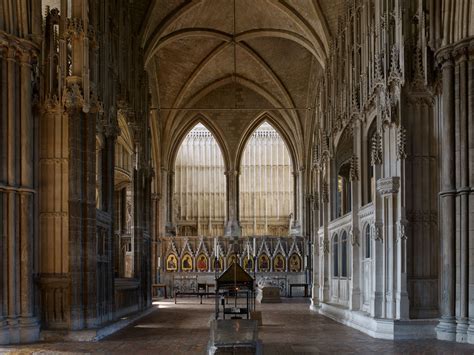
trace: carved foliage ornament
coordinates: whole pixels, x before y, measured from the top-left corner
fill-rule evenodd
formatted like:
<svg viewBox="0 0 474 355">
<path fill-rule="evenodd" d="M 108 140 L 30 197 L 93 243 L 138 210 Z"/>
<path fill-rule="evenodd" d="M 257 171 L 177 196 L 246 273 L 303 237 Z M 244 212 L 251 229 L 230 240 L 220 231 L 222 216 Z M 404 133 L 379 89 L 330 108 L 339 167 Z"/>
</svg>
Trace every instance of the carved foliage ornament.
<svg viewBox="0 0 474 355">
<path fill-rule="evenodd" d="M 67 87 L 64 89 L 63 98 L 63 104 L 67 110 L 81 109 L 83 107 L 84 103 L 84 99 L 81 88 L 78 83 L 73 83 L 72 85 Z"/>
<path fill-rule="evenodd" d="M 323 243 L 323 251 L 325 256 L 329 255 L 330 248 L 329 241 L 328 239 L 325 239 Z"/>
<path fill-rule="evenodd" d="M 327 182 L 323 182 L 322 187 L 322 202 L 324 203 L 328 203 L 329 201 L 329 195 L 328 186 Z"/>
<path fill-rule="evenodd" d="M 372 138 L 371 147 L 371 165 L 377 165 L 382 164 L 382 136 L 380 130 L 377 130 L 374 134 Z"/>
<path fill-rule="evenodd" d="M 406 142 L 407 144 L 406 130 L 401 124 L 398 128 L 397 133 L 397 148 L 396 152 L 397 158 L 398 160 L 405 159 L 406 159 L 407 154 L 406 153 Z"/>
<path fill-rule="evenodd" d="M 407 221 L 403 221 L 399 220 L 398 222 L 397 220 L 397 237 L 396 241 L 406 241 L 407 239 L 407 230 L 406 232 L 407 226 Z"/>
<path fill-rule="evenodd" d="M 378 222 L 372 222 L 371 229 L 372 229 L 372 233 L 371 233 L 373 240 L 383 242 L 382 233 L 382 223 Z"/>
<path fill-rule="evenodd" d="M 73 17 L 74 18 L 67 18 L 66 23 L 66 35 L 72 37 L 77 37 L 81 36 L 84 32 L 83 21 L 81 18 L 77 18 Z"/>
<path fill-rule="evenodd" d="M 357 155 L 352 155 L 350 159 L 350 170 L 349 172 L 351 181 L 355 181 L 359 180 L 359 164 Z"/>
<path fill-rule="evenodd" d="M 351 242 L 352 246 L 358 246 L 360 245 L 359 240 L 359 230 L 357 227 L 351 226 L 349 233 L 350 233 L 351 238 Z"/>
</svg>

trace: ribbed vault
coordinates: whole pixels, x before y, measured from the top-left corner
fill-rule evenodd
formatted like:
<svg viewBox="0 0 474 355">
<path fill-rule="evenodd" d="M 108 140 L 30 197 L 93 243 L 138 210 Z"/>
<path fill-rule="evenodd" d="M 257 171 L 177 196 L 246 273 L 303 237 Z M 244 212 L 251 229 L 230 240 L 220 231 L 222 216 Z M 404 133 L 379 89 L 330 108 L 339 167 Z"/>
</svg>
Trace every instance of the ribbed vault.
<svg viewBox="0 0 474 355">
<path fill-rule="evenodd" d="M 199 114 L 204 114 L 212 121 L 218 120 L 219 115 L 229 117 L 229 110 L 241 124 L 234 129 L 234 134 L 242 135 L 249 124 L 257 117 L 268 111 L 287 130 L 288 138 L 295 146 L 295 156 L 303 156 L 305 141 L 309 141 L 304 128 L 311 119 L 314 103 L 310 95 L 314 86 L 314 79 L 325 65 L 331 34 L 330 27 L 318 0 L 199 0 L 191 1 L 169 0 L 156 0 L 151 5 L 142 32 L 142 45 L 145 51 L 145 61 L 152 83 L 152 95 L 155 120 L 159 120 L 162 131 L 161 156 L 162 162 L 171 161 L 174 132 L 178 132 Z M 241 90 L 253 92 L 254 98 L 242 103 Z M 231 160 L 236 156 L 237 146 L 229 145 Z M 304 164 L 299 160 L 296 165 Z"/>
</svg>

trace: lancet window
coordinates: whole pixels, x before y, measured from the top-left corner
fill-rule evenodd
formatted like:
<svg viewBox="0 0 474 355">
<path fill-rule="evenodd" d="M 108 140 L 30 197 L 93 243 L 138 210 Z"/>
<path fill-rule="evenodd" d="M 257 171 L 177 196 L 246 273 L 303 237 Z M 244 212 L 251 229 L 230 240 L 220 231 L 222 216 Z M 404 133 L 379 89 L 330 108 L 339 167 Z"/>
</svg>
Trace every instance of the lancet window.
<svg viewBox="0 0 474 355">
<path fill-rule="evenodd" d="M 218 143 L 210 131 L 203 124 L 198 123 L 185 137 L 178 151 L 175 163 L 175 170 L 173 204 L 173 219 L 177 226 L 177 234 L 191 236 L 203 235 L 212 236 L 222 235 L 226 218 L 226 185 L 224 160 Z"/>
<path fill-rule="evenodd" d="M 292 172 L 292 161 L 287 146 L 278 132 L 267 122 L 263 122 L 254 132 L 248 141 L 242 155 L 240 182 L 240 219 L 243 236 L 260 235 L 288 235 L 289 224 L 293 221 L 293 205 L 294 183 Z"/>
</svg>

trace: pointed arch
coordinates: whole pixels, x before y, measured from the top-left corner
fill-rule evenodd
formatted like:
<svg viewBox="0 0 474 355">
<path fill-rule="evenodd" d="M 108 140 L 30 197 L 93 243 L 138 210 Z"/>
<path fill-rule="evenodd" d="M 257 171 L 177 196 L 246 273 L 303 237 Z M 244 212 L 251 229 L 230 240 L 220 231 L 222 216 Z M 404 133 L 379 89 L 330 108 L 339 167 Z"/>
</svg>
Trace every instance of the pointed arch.
<svg viewBox="0 0 474 355">
<path fill-rule="evenodd" d="M 222 138 L 220 143 L 212 131 L 217 132 L 210 122 L 202 116 L 197 116 L 191 123 L 183 127 L 181 134 L 174 141 L 170 164 L 173 172 L 171 185 L 172 191 L 172 214 L 179 235 L 194 236 L 208 235 L 213 236 L 222 235 L 224 223 L 226 219 L 226 206 L 227 190 L 225 174 L 226 168 L 224 159 Z"/>
<path fill-rule="evenodd" d="M 253 134 L 264 122 L 268 122 L 277 132 L 282 138 L 289 153 L 292 162 L 293 170 L 297 171 L 300 164 L 298 157 L 296 146 L 292 138 L 289 134 L 290 129 L 285 129 L 280 122 L 267 112 L 263 112 L 252 121 L 245 130 L 242 136 L 239 144 L 237 149 L 236 158 L 236 166 L 240 167 L 243 153 L 246 147 L 247 143 Z"/>
<path fill-rule="evenodd" d="M 174 139 L 170 143 L 170 149 L 168 155 L 167 161 L 170 168 L 174 167 L 179 149 L 187 135 L 193 128 L 199 124 L 202 124 L 212 135 L 216 141 L 220 149 L 220 152 L 223 158 L 225 170 L 229 170 L 230 164 L 229 150 L 225 141 L 223 138 L 223 135 L 219 128 L 205 115 L 202 113 L 198 113 L 193 119 L 188 121 L 185 125 L 181 126 L 177 132 L 175 130 Z"/>
<path fill-rule="evenodd" d="M 294 214 L 294 199 L 295 193 L 293 172 L 295 164 L 287 144 L 281 134 L 270 122 L 265 116 L 261 116 L 259 120 L 254 121 L 249 127 L 241 142 L 237 161 L 240 173 L 239 208 L 240 221 L 244 235 L 267 235 L 278 236 L 289 235 L 289 222 Z"/>
</svg>

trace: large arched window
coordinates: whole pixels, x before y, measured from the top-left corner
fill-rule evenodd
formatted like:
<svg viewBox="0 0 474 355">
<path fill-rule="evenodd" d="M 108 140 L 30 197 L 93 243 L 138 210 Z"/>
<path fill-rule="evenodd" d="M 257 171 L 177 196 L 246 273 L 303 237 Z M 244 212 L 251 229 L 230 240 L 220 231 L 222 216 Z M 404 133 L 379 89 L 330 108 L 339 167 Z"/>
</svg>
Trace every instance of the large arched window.
<svg viewBox="0 0 474 355">
<path fill-rule="evenodd" d="M 178 151 L 175 163 L 174 191 L 173 200 L 173 219 L 177 226 L 177 234 L 190 236 L 205 235 L 212 236 L 223 235 L 226 216 L 226 184 L 224 172 L 225 168 L 224 161 L 220 147 L 213 135 L 203 124 L 198 123 L 185 137 Z"/>
<path fill-rule="evenodd" d="M 287 235 L 289 230 L 289 224 L 292 220 L 293 214 L 293 186 L 292 163 L 288 149 L 284 141 L 277 131 L 267 122 L 263 122 L 254 132 L 248 141 L 242 154 L 240 177 L 240 219 L 243 236 L 260 235 Z"/>
</svg>

